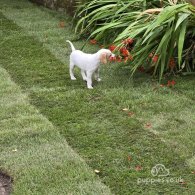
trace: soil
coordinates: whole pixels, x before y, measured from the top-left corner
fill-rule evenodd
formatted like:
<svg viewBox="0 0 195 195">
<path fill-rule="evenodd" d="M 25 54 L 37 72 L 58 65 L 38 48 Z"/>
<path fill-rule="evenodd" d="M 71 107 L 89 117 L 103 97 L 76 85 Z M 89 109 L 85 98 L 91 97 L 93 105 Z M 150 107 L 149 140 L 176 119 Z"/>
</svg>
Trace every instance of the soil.
<svg viewBox="0 0 195 195">
<path fill-rule="evenodd" d="M 12 178 L 6 174 L 2 172 L 0 172 L 0 195 L 10 195 L 11 191 L 12 183 Z"/>
</svg>

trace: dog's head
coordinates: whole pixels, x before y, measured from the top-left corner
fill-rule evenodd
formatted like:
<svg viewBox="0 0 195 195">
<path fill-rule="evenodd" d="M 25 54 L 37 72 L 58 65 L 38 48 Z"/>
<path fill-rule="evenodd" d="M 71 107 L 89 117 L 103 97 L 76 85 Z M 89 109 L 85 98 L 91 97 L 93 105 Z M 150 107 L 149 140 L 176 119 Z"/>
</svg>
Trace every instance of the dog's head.
<svg viewBox="0 0 195 195">
<path fill-rule="evenodd" d="M 98 53 L 101 55 L 99 55 L 100 57 L 100 62 L 104 64 L 108 63 L 107 62 L 107 58 L 108 59 L 111 57 L 115 57 L 115 53 L 114 55 L 109 49 L 101 49 L 101 51 L 100 49 Z"/>
</svg>

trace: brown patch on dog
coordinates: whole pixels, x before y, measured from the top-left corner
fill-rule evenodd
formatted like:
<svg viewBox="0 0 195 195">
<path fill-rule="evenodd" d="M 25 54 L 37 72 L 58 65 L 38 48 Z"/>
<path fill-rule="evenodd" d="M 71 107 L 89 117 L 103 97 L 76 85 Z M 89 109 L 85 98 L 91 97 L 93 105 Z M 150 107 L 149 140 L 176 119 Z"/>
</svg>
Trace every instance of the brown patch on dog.
<svg viewBox="0 0 195 195">
<path fill-rule="evenodd" d="M 101 63 L 106 64 L 107 62 L 107 54 L 106 53 L 102 53 L 100 56 L 100 59 Z"/>
</svg>

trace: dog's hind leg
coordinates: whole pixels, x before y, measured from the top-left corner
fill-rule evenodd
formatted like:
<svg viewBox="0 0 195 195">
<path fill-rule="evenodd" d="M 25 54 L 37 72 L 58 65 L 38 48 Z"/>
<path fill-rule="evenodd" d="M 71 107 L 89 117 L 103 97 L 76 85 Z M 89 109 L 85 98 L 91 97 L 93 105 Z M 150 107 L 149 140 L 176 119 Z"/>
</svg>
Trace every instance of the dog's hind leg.
<svg viewBox="0 0 195 195">
<path fill-rule="evenodd" d="M 81 69 L 81 73 L 83 80 L 87 81 L 87 78 L 84 70 Z"/>
<path fill-rule="evenodd" d="M 89 71 L 87 71 L 87 85 L 88 89 L 93 89 L 92 84 L 92 76 L 93 72 Z"/>
<path fill-rule="evenodd" d="M 76 79 L 73 72 L 74 68 L 74 64 L 71 60 L 70 62 L 70 67 L 69 68 L 71 80 L 76 80 Z"/>
</svg>

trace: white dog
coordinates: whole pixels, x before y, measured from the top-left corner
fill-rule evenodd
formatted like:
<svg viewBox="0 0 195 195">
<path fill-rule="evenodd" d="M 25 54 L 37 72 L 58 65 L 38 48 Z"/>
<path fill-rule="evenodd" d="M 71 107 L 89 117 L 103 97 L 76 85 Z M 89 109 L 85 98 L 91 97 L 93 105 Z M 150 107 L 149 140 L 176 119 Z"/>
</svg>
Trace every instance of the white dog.
<svg viewBox="0 0 195 195">
<path fill-rule="evenodd" d="M 79 67 L 81 70 L 81 74 L 83 78 L 83 80 L 87 81 L 87 86 L 89 89 L 93 89 L 92 84 L 92 76 L 94 72 L 95 74 L 95 78 L 97 81 L 101 81 L 101 79 L 99 77 L 99 69 L 100 63 L 102 63 L 106 64 L 107 62 L 107 58 L 116 56 L 109 50 L 107 49 L 100 49 L 97 53 L 93 54 L 88 54 L 83 52 L 79 50 L 76 50 L 72 43 L 68 40 L 65 42 L 68 42 L 70 44 L 72 51 L 72 52 L 70 56 L 70 74 L 71 80 L 76 80 L 75 76 L 74 78 L 73 70 L 75 65 Z"/>
</svg>

